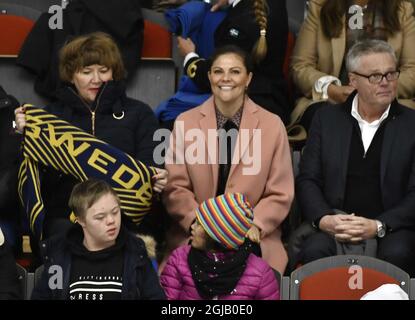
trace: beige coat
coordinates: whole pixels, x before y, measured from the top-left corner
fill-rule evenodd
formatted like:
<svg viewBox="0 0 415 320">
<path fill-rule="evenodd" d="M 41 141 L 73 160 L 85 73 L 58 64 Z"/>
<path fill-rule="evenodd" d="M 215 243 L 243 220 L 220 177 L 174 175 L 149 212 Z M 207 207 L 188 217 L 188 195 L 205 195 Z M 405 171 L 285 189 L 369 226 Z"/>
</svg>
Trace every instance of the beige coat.
<svg viewBox="0 0 415 320">
<path fill-rule="evenodd" d="M 285 128 L 279 117 L 258 106 L 251 100 L 247 98 L 245 103 L 237 142 L 235 148 L 232 166 L 230 170 L 225 192 L 239 192 L 245 194 L 254 209 L 254 222 L 262 231 L 261 246 L 263 257 L 272 267 L 283 273 L 287 263 L 287 255 L 281 241 L 281 224 L 288 214 L 294 194 L 293 172 L 288 142 Z M 169 181 L 163 193 L 163 199 L 168 212 L 174 220 L 174 225 L 167 235 L 167 240 L 170 251 L 188 241 L 189 229 L 195 217 L 195 210 L 201 202 L 215 196 L 218 180 L 217 139 L 213 138 L 212 149 L 208 152 L 206 140 L 199 145 L 205 152 L 204 164 L 168 164 L 169 155 L 166 159 L 166 168 L 169 174 Z M 175 155 L 182 154 L 190 149 L 194 141 L 185 141 L 180 148 L 179 137 L 188 134 L 190 129 L 200 129 L 204 137 L 208 137 L 208 130 L 212 128 L 215 133 L 217 126 L 214 106 L 212 97 L 202 105 L 182 114 L 177 118 L 170 143 Z M 252 166 L 244 164 L 241 160 L 241 155 L 256 152 L 254 159 L 258 165 L 259 171 L 254 174 L 247 174 L 244 170 Z M 249 129 L 249 139 L 245 139 L 248 143 L 240 148 L 241 152 L 237 152 L 243 129 Z M 178 130 L 180 121 L 185 124 L 183 131 Z M 254 137 L 253 129 L 260 129 L 259 135 Z M 254 143 L 261 148 L 255 150 Z M 210 158 L 211 165 L 207 163 Z"/>
<path fill-rule="evenodd" d="M 305 97 L 300 98 L 292 115 L 291 122 L 293 122 L 303 112 L 310 102 L 321 100 L 321 94 L 314 91 L 314 84 L 320 77 L 328 75 L 339 77 L 345 53 L 346 39 L 346 20 L 343 16 L 343 23 L 344 27 L 339 37 L 330 39 L 324 36 L 320 20 L 320 11 L 322 6 L 326 0 L 311 0 L 309 3 L 309 11 L 306 19 L 301 28 L 297 39 L 292 58 L 291 69 L 292 74 L 295 85 L 298 87 Z M 409 2 L 404 2 L 399 12 L 399 18 L 401 25 L 401 31 L 396 33 L 392 36 L 388 37 L 387 41 L 395 50 L 398 61 L 398 66 L 401 71 L 398 86 L 398 98 L 402 104 L 415 108 L 415 102 L 406 99 L 411 99 L 415 97 L 415 19 L 413 16 L 413 5 Z M 297 109 L 301 105 L 302 112 Z"/>
</svg>

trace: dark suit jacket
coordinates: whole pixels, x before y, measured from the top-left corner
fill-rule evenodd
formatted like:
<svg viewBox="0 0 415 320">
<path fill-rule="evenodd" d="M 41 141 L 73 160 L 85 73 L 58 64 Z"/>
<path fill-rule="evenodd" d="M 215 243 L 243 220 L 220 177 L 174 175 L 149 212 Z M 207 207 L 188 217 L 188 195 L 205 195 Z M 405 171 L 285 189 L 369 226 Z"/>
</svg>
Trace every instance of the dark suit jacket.
<svg viewBox="0 0 415 320">
<path fill-rule="evenodd" d="M 306 146 L 302 158 L 300 166 L 300 173 L 296 182 L 296 190 L 298 199 L 303 216 L 308 220 L 313 221 L 327 214 L 331 214 L 334 208 L 343 209 L 350 145 L 354 119 L 350 114 L 352 101 L 356 94 L 352 94 L 346 102 L 340 105 L 323 107 L 315 114 Z M 415 111 L 402 106 L 395 99 L 391 106 L 384 133 L 381 155 L 380 189 L 381 189 L 384 212 L 379 212 L 378 220 L 385 222 L 387 226 L 393 230 L 404 228 L 415 229 Z"/>
</svg>

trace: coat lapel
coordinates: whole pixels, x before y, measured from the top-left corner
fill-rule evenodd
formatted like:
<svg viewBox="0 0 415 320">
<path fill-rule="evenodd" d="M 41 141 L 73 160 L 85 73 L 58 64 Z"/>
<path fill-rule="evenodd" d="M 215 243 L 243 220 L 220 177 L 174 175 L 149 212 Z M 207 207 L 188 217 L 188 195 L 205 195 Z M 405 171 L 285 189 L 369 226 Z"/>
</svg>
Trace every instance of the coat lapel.
<svg viewBox="0 0 415 320">
<path fill-rule="evenodd" d="M 341 186 L 341 190 L 339 190 L 339 194 L 344 195 L 344 192 L 346 184 L 348 164 L 349 159 L 351 138 L 352 136 L 353 124 L 347 115 L 347 110 L 343 110 L 346 114 L 336 121 L 336 125 L 337 129 L 340 133 L 339 135 L 333 135 L 338 137 L 335 142 L 335 147 L 338 151 L 333 154 L 338 155 L 336 160 L 339 165 L 340 171 L 340 175 L 338 180 Z"/>
<path fill-rule="evenodd" d="M 396 114 L 395 110 L 391 110 L 396 108 L 396 99 L 392 105 L 390 111 L 390 118 L 386 125 L 384 134 L 382 150 L 381 155 L 381 173 L 380 171 L 381 186 L 383 186 L 385 176 L 388 162 L 396 134 L 397 126 L 396 118 Z"/>
<path fill-rule="evenodd" d="M 259 109 L 248 97 L 246 99 L 243 112 L 239 130 L 234 152 L 233 151 L 232 165 L 229 174 L 228 181 L 237 166 L 241 164 L 241 160 L 244 153 L 249 151 L 249 147 L 253 138 L 253 130 L 258 127 L 259 121 L 255 115 L 255 112 Z M 243 144 L 240 144 L 242 140 Z M 241 132 L 242 129 L 244 133 Z M 248 137 L 247 142 L 246 137 Z"/>
<path fill-rule="evenodd" d="M 199 124 L 205 139 L 205 145 L 206 159 L 209 159 L 210 166 L 212 179 L 212 187 L 213 189 L 212 194 L 215 194 L 218 181 L 218 142 L 217 138 L 209 140 L 209 128 L 211 131 L 212 129 L 216 131 L 217 127 L 216 116 L 213 100 L 212 96 L 203 104 L 200 110 L 202 117 L 199 122 Z M 209 141 L 210 141 L 211 146 L 209 146 Z"/>
</svg>

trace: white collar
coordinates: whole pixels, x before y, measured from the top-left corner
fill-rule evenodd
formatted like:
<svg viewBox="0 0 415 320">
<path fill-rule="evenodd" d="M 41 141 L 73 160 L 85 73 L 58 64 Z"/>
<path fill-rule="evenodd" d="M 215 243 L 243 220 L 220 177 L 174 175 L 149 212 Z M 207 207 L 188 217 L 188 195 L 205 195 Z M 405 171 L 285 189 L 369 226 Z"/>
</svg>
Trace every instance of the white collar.
<svg viewBox="0 0 415 320">
<path fill-rule="evenodd" d="M 0 246 L 2 246 L 4 242 L 4 236 L 0 227 Z"/>
<path fill-rule="evenodd" d="M 351 115 L 360 123 L 362 123 L 375 126 L 382 122 L 382 121 L 388 117 L 389 112 L 391 104 L 390 104 L 379 119 L 375 120 L 370 123 L 362 118 L 358 111 L 358 95 L 357 93 L 353 100 L 352 104 Z"/>
<path fill-rule="evenodd" d="M 228 0 L 229 5 L 233 5 L 231 6 L 234 7 L 241 1 L 243 0 Z"/>
</svg>

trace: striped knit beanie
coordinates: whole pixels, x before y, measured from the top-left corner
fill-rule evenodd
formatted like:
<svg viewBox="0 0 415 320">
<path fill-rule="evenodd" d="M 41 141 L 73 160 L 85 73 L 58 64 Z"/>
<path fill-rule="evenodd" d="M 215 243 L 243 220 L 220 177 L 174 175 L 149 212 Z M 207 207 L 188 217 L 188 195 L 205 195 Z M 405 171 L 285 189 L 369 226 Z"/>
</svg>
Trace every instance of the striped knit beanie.
<svg viewBox="0 0 415 320">
<path fill-rule="evenodd" d="M 253 210 L 251 206 L 244 195 L 240 193 L 228 193 L 214 198 L 211 198 L 203 202 L 196 210 L 196 215 L 199 222 L 210 237 L 228 249 L 237 249 L 244 243 L 247 231 L 250 229 L 253 224 Z"/>
</svg>

